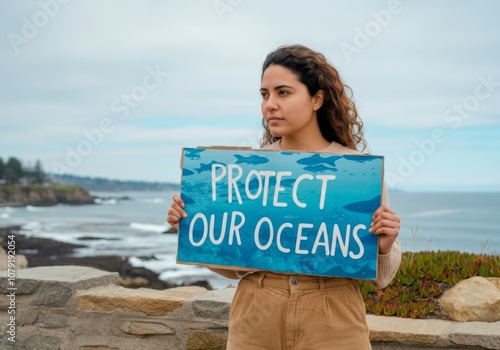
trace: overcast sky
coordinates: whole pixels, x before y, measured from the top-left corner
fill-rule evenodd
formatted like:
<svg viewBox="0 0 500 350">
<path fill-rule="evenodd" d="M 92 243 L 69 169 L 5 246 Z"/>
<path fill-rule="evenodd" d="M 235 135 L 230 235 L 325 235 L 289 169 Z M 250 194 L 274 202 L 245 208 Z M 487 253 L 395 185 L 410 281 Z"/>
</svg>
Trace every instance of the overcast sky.
<svg viewBox="0 0 500 350">
<path fill-rule="evenodd" d="M 404 190 L 500 191 L 500 25 L 498 20 L 500 2 L 496 1 L 287 1 L 242 0 L 150 1 L 41 0 L 37 1 L 4 1 L 0 15 L 0 157 L 16 156 L 26 164 L 40 160 L 46 171 L 122 179 L 179 182 L 181 148 L 203 145 L 257 146 L 260 135 L 260 68 L 266 54 L 280 45 L 301 43 L 325 54 L 353 90 L 371 153 L 385 156 L 386 179 L 390 186 Z"/>
</svg>

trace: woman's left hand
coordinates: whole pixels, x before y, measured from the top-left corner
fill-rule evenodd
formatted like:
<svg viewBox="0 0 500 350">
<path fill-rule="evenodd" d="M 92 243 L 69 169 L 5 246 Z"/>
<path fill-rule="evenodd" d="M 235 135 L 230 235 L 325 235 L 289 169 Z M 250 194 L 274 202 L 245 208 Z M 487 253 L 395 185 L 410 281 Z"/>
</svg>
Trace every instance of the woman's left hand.
<svg viewBox="0 0 500 350">
<path fill-rule="evenodd" d="M 394 242 L 398 236 L 400 228 L 400 220 L 396 213 L 385 205 L 381 205 L 375 212 L 373 216 L 371 227 L 369 230 L 372 233 L 379 236 L 379 254 L 386 254 L 390 252 Z"/>
</svg>

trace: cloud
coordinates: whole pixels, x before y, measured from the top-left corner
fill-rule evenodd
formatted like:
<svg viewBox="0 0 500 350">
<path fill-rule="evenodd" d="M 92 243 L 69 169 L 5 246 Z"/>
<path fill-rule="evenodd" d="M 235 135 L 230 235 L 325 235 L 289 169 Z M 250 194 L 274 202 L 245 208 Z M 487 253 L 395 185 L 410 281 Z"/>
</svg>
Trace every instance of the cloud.
<svg viewBox="0 0 500 350">
<path fill-rule="evenodd" d="M 444 128 L 448 133 L 472 131 L 484 126 L 497 130 L 500 92 L 496 86 L 490 97 L 480 100 L 477 107 L 468 98 L 475 95 L 479 79 L 492 76 L 494 81 L 500 81 L 500 68 L 498 64 L 500 32 L 496 17 L 500 4 L 488 0 L 480 5 L 464 1 L 433 4 L 400 0 L 401 12 L 392 13 L 386 25 L 378 23 L 380 30 L 375 34 L 377 19 L 389 10 L 389 1 L 344 2 L 323 0 L 308 4 L 298 1 L 251 1 L 233 2 L 231 12 L 217 13 L 212 1 L 178 2 L 144 1 L 69 1 L 57 8 L 57 13 L 16 51 L 9 41 L 9 33 L 22 34 L 23 26 L 43 10 L 39 2 L 8 2 L 0 15 L 0 54 L 4 62 L 0 68 L 0 157 L 8 153 L 30 160 L 41 159 L 48 164 L 54 161 L 64 161 L 68 147 L 75 147 L 85 138 L 84 131 L 97 130 L 102 120 L 109 120 L 115 127 L 80 165 L 78 172 L 115 177 L 164 178 L 151 170 L 156 163 L 177 163 L 179 147 L 206 144 L 257 145 L 260 126 L 260 97 L 258 93 L 261 65 L 267 53 L 282 44 L 302 43 L 325 54 L 339 70 L 346 83 L 352 87 L 359 110 L 376 147 L 382 149 L 389 160 L 412 150 L 412 137 L 426 135 L 436 128 Z M 169 74 L 153 89 L 146 89 L 143 84 L 149 70 L 157 68 Z M 367 38 L 366 44 L 349 58 L 342 49 L 342 43 L 353 45 L 361 31 Z M 470 111 L 466 118 L 454 110 L 454 105 L 468 102 Z M 130 107 L 123 96 L 135 96 Z M 459 157 L 450 152 L 449 164 Z M 453 113 L 447 119 L 443 117 L 451 107 Z M 416 179 L 424 184 L 428 179 Z"/>
</svg>

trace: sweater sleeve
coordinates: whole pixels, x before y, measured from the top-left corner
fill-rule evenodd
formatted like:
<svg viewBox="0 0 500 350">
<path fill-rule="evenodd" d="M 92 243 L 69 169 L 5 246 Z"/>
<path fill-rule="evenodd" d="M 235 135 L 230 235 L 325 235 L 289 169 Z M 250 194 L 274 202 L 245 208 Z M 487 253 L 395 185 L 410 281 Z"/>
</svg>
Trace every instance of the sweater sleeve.
<svg viewBox="0 0 500 350">
<path fill-rule="evenodd" d="M 396 274 L 398 269 L 401 262 L 401 251 L 399 241 L 395 240 L 391 249 L 387 254 L 378 254 L 378 261 L 376 283 L 377 287 L 382 288 L 386 287 L 392 280 Z M 381 203 L 384 205 L 389 206 L 389 199 L 387 187 L 384 181 L 382 192 L 382 198 Z"/>
<path fill-rule="evenodd" d="M 396 240 L 393 244 L 390 252 L 386 254 L 378 254 L 378 261 L 376 283 L 377 287 L 382 288 L 386 287 L 392 280 L 395 276 L 401 262 L 401 251 L 399 242 Z"/>
</svg>

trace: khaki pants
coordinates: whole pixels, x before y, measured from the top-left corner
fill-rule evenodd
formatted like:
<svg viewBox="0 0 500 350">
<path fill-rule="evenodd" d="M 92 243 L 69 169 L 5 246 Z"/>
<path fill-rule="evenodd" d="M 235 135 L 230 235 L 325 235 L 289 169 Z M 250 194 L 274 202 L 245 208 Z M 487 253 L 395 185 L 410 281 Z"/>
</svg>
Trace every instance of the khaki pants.
<svg viewBox="0 0 500 350">
<path fill-rule="evenodd" d="M 359 283 L 355 280 L 340 278 L 327 278 L 299 275 L 291 275 L 266 272 L 258 272 L 246 276 L 240 281 L 231 306 L 228 345 L 227 350 L 329 350 L 335 349 L 344 350 L 367 350 L 371 348 L 365 314 L 365 306 L 359 288 Z"/>
</svg>

